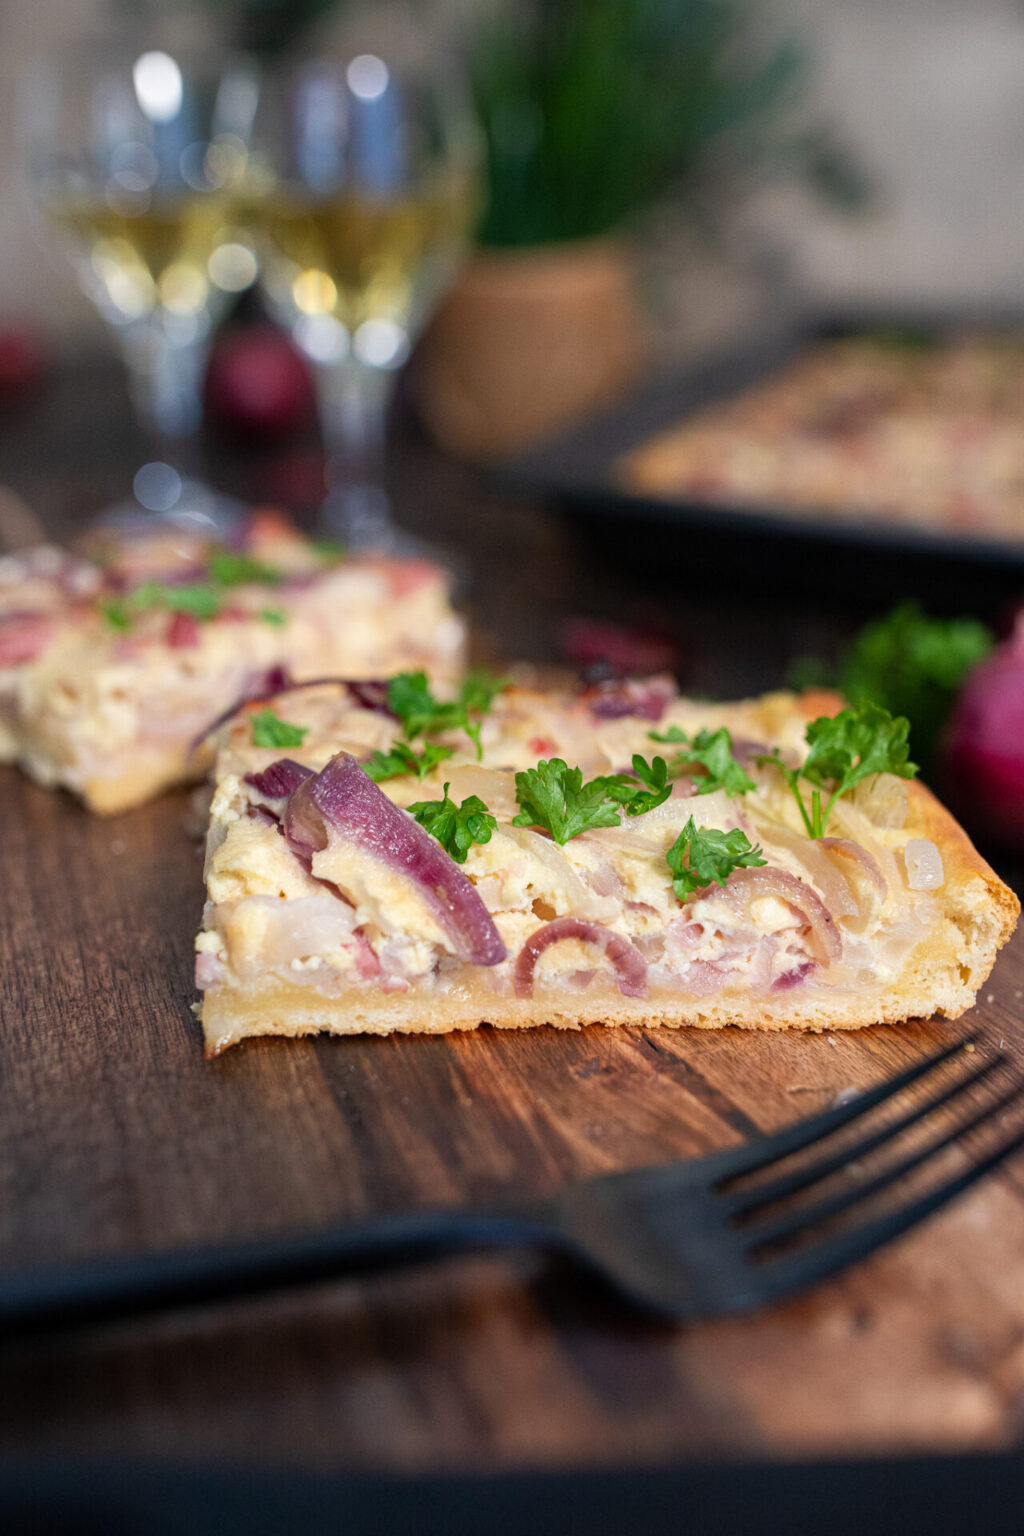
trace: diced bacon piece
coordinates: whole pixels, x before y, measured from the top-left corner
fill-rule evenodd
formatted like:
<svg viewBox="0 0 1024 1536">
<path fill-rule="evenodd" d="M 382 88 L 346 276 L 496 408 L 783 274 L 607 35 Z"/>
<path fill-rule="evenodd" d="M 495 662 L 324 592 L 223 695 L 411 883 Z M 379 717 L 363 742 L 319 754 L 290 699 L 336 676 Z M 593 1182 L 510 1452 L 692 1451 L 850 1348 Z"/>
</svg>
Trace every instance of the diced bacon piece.
<svg viewBox="0 0 1024 1536">
<path fill-rule="evenodd" d="M 25 664 L 36 659 L 47 646 L 55 633 L 57 626 L 53 616 L 45 613 L 15 611 L 0 615 L 0 667 L 11 667 Z"/>
<path fill-rule="evenodd" d="M 166 637 L 168 645 L 174 649 L 192 649 L 198 647 L 200 640 L 200 626 L 195 616 L 185 612 L 175 612 L 171 617 L 167 628 Z"/>
</svg>

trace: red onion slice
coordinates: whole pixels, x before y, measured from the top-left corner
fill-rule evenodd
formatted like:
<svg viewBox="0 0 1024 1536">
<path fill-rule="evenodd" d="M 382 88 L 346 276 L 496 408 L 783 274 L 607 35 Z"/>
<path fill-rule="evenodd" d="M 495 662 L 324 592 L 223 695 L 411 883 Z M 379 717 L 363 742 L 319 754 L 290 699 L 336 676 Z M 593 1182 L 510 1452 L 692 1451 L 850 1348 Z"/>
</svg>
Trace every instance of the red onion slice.
<svg viewBox="0 0 1024 1536">
<path fill-rule="evenodd" d="M 842 955 L 842 940 L 834 919 L 816 892 L 798 877 L 777 868 L 753 867 L 736 869 L 729 876 L 723 893 L 726 899 L 741 903 L 744 908 L 754 897 L 776 897 L 791 906 L 802 916 L 814 939 L 824 963 L 828 964 L 839 961 Z"/>
<path fill-rule="evenodd" d="M 619 989 L 624 996 L 641 997 L 647 994 L 647 961 L 629 940 L 598 923 L 567 916 L 554 920 L 532 934 L 523 947 L 516 961 L 514 977 L 516 996 L 527 999 L 533 996 L 534 968 L 541 953 L 551 945 L 570 938 L 594 945 L 608 958 L 614 968 Z"/>
<path fill-rule="evenodd" d="M 888 885 L 877 862 L 871 853 L 859 843 L 851 839 L 825 837 L 818 840 L 818 846 L 824 850 L 855 861 L 860 864 L 864 872 L 875 887 L 880 897 L 885 898 L 888 893 Z"/>
<path fill-rule="evenodd" d="M 244 776 L 243 782 L 256 789 L 259 794 L 269 801 L 282 801 L 288 798 L 305 780 L 313 775 L 315 771 L 293 760 L 284 758 L 276 761 L 260 772 L 249 773 Z"/>
<path fill-rule="evenodd" d="M 301 858 L 310 857 L 333 844 L 350 844 L 406 878 L 416 889 L 453 944 L 456 954 L 467 963 L 491 966 L 506 959 L 506 948 L 477 890 L 437 841 L 396 805 L 371 781 L 351 754 L 340 752 L 319 772 L 305 779 L 292 793 L 284 809 L 283 824 L 289 847 Z"/>
<path fill-rule="evenodd" d="M 770 991 L 775 992 L 782 992 L 790 990 L 802 983 L 805 979 L 816 967 L 814 961 L 805 961 L 788 971 L 779 975 L 771 984 Z"/>
<path fill-rule="evenodd" d="M 223 725 L 230 720 L 247 704 L 267 702 L 292 687 L 287 669 L 279 665 L 274 665 L 255 677 L 246 692 L 234 701 L 232 705 L 223 711 L 190 742 L 188 751 L 192 753 Z"/>
<path fill-rule="evenodd" d="M 599 719 L 611 720 L 631 716 L 637 716 L 656 723 L 660 721 L 668 704 L 678 695 L 678 689 L 674 678 L 667 674 L 644 679 L 615 680 L 595 685 L 585 692 L 584 697 L 592 715 Z"/>
</svg>

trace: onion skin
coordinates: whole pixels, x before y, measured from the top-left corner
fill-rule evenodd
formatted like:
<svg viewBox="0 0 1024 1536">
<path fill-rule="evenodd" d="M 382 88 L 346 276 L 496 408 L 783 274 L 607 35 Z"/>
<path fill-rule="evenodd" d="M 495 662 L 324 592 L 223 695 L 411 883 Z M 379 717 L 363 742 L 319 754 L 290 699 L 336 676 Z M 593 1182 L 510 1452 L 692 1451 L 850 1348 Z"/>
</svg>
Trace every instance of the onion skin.
<svg viewBox="0 0 1024 1536">
<path fill-rule="evenodd" d="M 334 844 L 348 844 L 380 861 L 413 884 L 452 943 L 455 953 L 467 963 L 484 966 L 499 965 L 507 956 L 506 947 L 475 887 L 442 847 L 411 816 L 393 804 L 367 775 L 350 753 L 339 753 L 318 773 L 309 775 L 293 792 L 285 805 L 282 824 L 289 846 L 300 859 L 310 858 Z"/>
<path fill-rule="evenodd" d="M 608 958 L 614 968 L 619 989 L 624 996 L 644 997 L 647 990 L 647 961 L 629 940 L 598 923 L 566 916 L 554 920 L 532 934 L 521 950 L 515 965 L 514 982 L 517 998 L 528 999 L 533 996 L 534 972 L 538 957 L 551 945 L 565 940 L 574 939 L 594 945 Z"/>
<path fill-rule="evenodd" d="M 755 897 L 775 897 L 785 902 L 801 913 L 813 934 L 825 965 L 841 960 L 842 940 L 834 919 L 816 892 L 806 883 L 790 873 L 774 868 L 750 867 L 736 869 L 729 875 L 725 889 L 726 899 L 740 899 L 743 905 Z"/>
<path fill-rule="evenodd" d="M 1019 619 L 1013 636 L 966 677 L 947 729 L 943 750 L 945 788 L 951 803 L 970 828 L 1008 848 L 1024 852 L 1024 619 Z"/>
</svg>

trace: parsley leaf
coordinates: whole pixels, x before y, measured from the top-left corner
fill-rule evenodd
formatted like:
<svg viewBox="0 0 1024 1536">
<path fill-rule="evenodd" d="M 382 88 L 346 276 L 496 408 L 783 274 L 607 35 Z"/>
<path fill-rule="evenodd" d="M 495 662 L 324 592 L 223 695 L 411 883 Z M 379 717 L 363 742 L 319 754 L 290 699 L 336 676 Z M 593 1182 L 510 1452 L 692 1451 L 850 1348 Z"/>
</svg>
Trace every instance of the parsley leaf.
<svg viewBox="0 0 1024 1536">
<path fill-rule="evenodd" d="M 569 768 L 563 760 L 556 758 L 549 761 L 541 760 L 535 768 L 517 772 L 515 780 L 517 801 L 522 809 L 512 825 L 528 827 L 539 826 L 547 830 L 558 844 L 563 844 L 587 830 L 621 825 L 619 813 L 609 791 L 610 778 L 603 776 L 584 784 L 580 767 Z M 615 776 L 616 782 L 625 776 Z"/>
<path fill-rule="evenodd" d="M 127 632 L 131 627 L 131 618 L 128 612 L 126 604 L 122 598 L 100 598 L 97 603 L 97 609 L 112 628 L 120 632 Z"/>
<path fill-rule="evenodd" d="M 133 613 L 161 609 L 190 614 L 198 620 L 210 620 L 218 616 L 222 604 L 222 594 L 208 583 L 193 583 L 178 585 L 171 585 L 155 582 L 146 582 L 128 594 L 125 603 L 126 612 Z"/>
<path fill-rule="evenodd" d="M 429 685 L 426 672 L 421 671 L 399 673 L 390 679 L 388 685 L 388 708 L 402 723 L 406 736 L 410 740 L 429 727 L 437 712 L 437 705 Z"/>
<path fill-rule="evenodd" d="M 284 626 L 287 622 L 287 615 L 283 610 L 270 608 L 265 608 L 260 611 L 259 616 L 262 621 L 269 624 L 277 626 Z"/>
<path fill-rule="evenodd" d="M 464 713 L 463 727 L 475 745 L 477 760 L 482 759 L 482 747 L 480 735 L 482 721 L 474 721 L 468 718 L 472 715 L 484 716 L 490 713 L 495 698 L 509 686 L 509 679 L 494 677 L 487 669 L 479 668 L 469 672 L 461 685 L 459 703 Z"/>
<path fill-rule="evenodd" d="M 250 716 L 253 745 L 259 747 L 276 748 L 300 746 L 311 728 L 297 726 L 282 720 L 268 707 L 260 712 Z"/>
<path fill-rule="evenodd" d="M 391 678 L 388 685 L 388 706 L 402 723 L 406 739 L 412 741 L 418 735 L 458 729 L 464 730 L 474 744 L 478 761 L 482 756 L 481 721 L 470 717 L 485 715 L 490 711 L 494 699 L 507 685 L 507 680 L 494 678 L 482 668 L 469 673 L 463 681 L 458 699 L 454 701 L 439 701 L 434 697 L 425 672 L 403 672 Z"/>
<path fill-rule="evenodd" d="M 393 741 L 387 754 L 376 749 L 362 766 L 369 777 L 376 782 L 391 778 L 415 773 L 419 779 L 423 779 L 441 762 L 453 755 L 453 749 L 433 743 L 426 743 L 421 754 L 406 740 L 400 738 Z"/>
<path fill-rule="evenodd" d="M 690 896 L 714 883 L 724 886 L 729 875 L 737 868 L 766 865 L 760 845 L 752 846 L 745 833 L 739 829 L 725 832 L 709 827 L 698 828 L 691 816 L 682 832 L 667 852 L 666 859 L 673 876 L 673 888 L 680 901 L 685 902 Z"/>
<path fill-rule="evenodd" d="M 424 828 L 439 841 L 447 853 L 458 863 L 464 863 L 471 844 L 487 844 L 497 826 L 496 819 L 478 796 L 470 795 L 457 808 L 449 796 L 449 783 L 445 783 L 443 800 L 412 803 L 406 808 Z"/>
<path fill-rule="evenodd" d="M 893 717 L 887 710 L 866 700 L 831 717 L 821 717 L 810 723 L 804 733 L 811 750 L 799 769 L 788 768 L 777 749 L 757 761 L 778 766 L 794 798 L 809 836 L 813 839 L 824 837 L 835 801 L 867 778 L 886 772 L 907 779 L 917 776 L 917 765 L 909 761 L 909 721 L 903 717 Z M 801 778 L 813 786 L 809 811 L 798 785 Z M 822 790 L 832 789 L 823 809 Z"/>
<path fill-rule="evenodd" d="M 629 816 L 641 815 L 664 803 L 671 794 L 667 764 L 663 758 L 656 756 L 650 764 L 639 754 L 634 754 L 632 762 L 636 780 L 627 775 L 612 775 L 605 780 L 607 792 L 610 798 L 624 806 Z"/>
<path fill-rule="evenodd" d="M 722 788 L 731 797 L 747 794 L 756 787 L 754 782 L 734 756 L 731 734 L 724 726 L 712 732 L 702 729 L 690 740 L 678 726 L 672 726 L 666 733 L 648 732 L 649 738 L 662 743 L 682 743 L 686 749 L 673 757 L 669 765 L 669 777 L 677 777 L 690 766 L 695 764 L 705 769 L 706 775 L 699 784 L 697 792 L 700 796 Z"/>
<path fill-rule="evenodd" d="M 209 581 L 218 585 L 228 587 L 248 583 L 279 585 L 283 579 L 283 572 L 247 554 L 226 550 L 217 550 L 210 557 L 208 568 Z"/>
</svg>

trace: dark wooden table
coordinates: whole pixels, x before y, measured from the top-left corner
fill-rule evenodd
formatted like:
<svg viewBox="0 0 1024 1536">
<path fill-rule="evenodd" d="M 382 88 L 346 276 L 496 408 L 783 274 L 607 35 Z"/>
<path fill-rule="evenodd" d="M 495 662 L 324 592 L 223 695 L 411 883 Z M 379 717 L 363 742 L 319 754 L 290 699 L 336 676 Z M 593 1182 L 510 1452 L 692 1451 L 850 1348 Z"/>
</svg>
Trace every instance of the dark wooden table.
<svg viewBox="0 0 1024 1536">
<path fill-rule="evenodd" d="M 192 939 L 203 897 L 184 793 L 117 820 L 98 821 L 4 770 L 0 870 L 0 1263 L 9 1266 L 188 1243 L 515 1189 L 539 1195 L 579 1176 L 716 1148 L 829 1104 L 839 1090 L 873 1081 L 962 1029 L 941 1022 L 819 1038 L 631 1030 L 251 1043 L 207 1064 L 192 1015 Z M 495 1468 L 639 1463 L 706 1456 L 752 1457 L 1009 1446 L 1024 1434 L 1024 1167 L 1018 1162 L 906 1241 L 809 1297 L 750 1319 L 677 1330 L 629 1318 L 572 1278 L 519 1259 L 457 1261 L 429 1271 L 0 1348 L 0 1453 L 127 1455 L 337 1468 Z M 406 426 L 396 447 L 396 488 L 403 521 L 462 556 L 471 608 L 504 652 L 555 660 L 559 625 L 569 612 L 661 627 L 678 638 L 690 687 L 729 695 L 777 682 L 794 653 L 837 643 L 848 623 L 835 614 L 732 603 L 670 571 L 660 592 L 640 584 L 538 507 L 499 502 L 472 473 L 441 460 Z M 74 371 L 36 402 L 0 417 L 0 479 L 28 497 L 49 526 L 63 531 L 122 489 L 141 450 L 116 372 L 102 364 Z M 1024 942 L 1006 950 L 972 1020 L 1017 1058 L 1024 1055 Z M 259 499 L 306 473 L 302 464 L 222 452 L 218 475 Z"/>
</svg>

